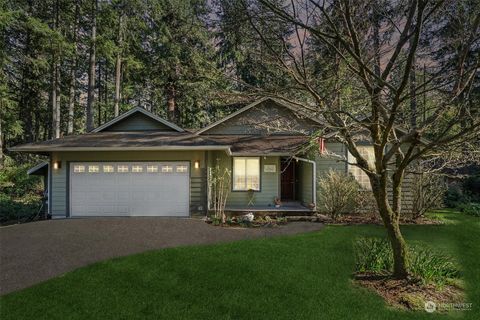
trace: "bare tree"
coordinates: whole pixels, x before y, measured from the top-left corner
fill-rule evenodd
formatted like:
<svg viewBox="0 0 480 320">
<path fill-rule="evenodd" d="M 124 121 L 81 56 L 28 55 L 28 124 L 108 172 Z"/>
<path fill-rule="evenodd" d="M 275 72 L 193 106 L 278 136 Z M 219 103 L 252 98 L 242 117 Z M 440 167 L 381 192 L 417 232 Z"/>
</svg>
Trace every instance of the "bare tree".
<svg viewBox="0 0 480 320">
<path fill-rule="evenodd" d="M 280 95 L 276 97 L 321 116 L 326 122 L 327 130 L 334 132 L 337 139 L 345 144 L 356 161 L 348 164 L 357 166 L 368 175 L 379 211 L 394 253 L 394 277 L 402 279 L 409 277 L 407 250 L 406 244 L 399 227 L 403 183 L 405 175 L 413 164 L 420 159 L 444 152 L 474 139 L 479 133 L 480 123 L 478 105 L 466 103 L 472 83 L 478 70 L 479 62 L 471 63 L 470 50 L 474 44 L 478 46 L 480 15 L 473 19 L 467 35 L 458 35 L 462 50 L 458 54 L 457 68 L 451 73 L 433 62 L 434 45 L 421 45 L 422 37 L 426 37 L 426 28 L 435 28 L 437 21 L 456 1 L 409 0 L 405 1 L 376 1 L 292 0 L 286 4 L 271 0 L 260 0 L 247 2 L 250 24 L 256 30 L 264 29 L 270 22 L 261 20 L 261 16 L 256 14 L 260 7 L 266 7 L 274 13 L 277 19 L 290 24 L 293 36 L 289 38 L 278 37 L 281 46 L 259 35 L 270 50 L 264 61 L 276 65 L 287 73 L 305 94 L 305 99 L 301 101 Z M 343 83 L 348 86 L 344 100 L 350 103 L 338 103 L 339 94 L 327 87 L 331 76 L 313 73 L 310 60 L 313 56 L 320 65 L 322 57 L 312 55 L 312 41 L 319 43 L 328 51 L 340 57 L 343 71 Z M 417 54 L 421 51 L 424 61 L 432 62 L 429 69 L 429 80 L 419 85 L 411 77 Z M 417 108 L 412 108 L 408 102 L 417 95 L 429 93 L 433 102 L 426 111 L 427 116 L 421 122 L 416 116 Z M 372 164 L 359 152 L 358 141 L 367 141 L 373 145 L 375 159 Z M 415 126 L 410 125 L 416 118 Z"/>
</svg>

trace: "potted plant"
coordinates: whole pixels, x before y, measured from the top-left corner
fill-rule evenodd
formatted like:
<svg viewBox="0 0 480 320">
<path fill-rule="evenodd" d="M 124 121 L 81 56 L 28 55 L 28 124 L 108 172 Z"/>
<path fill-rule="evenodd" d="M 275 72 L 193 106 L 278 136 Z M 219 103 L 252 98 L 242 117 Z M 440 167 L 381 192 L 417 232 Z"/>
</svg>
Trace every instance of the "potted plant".
<svg viewBox="0 0 480 320">
<path fill-rule="evenodd" d="M 278 197 L 276 197 L 274 198 L 275 208 L 280 208 L 281 206 L 281 199 Z"/>
</svg>

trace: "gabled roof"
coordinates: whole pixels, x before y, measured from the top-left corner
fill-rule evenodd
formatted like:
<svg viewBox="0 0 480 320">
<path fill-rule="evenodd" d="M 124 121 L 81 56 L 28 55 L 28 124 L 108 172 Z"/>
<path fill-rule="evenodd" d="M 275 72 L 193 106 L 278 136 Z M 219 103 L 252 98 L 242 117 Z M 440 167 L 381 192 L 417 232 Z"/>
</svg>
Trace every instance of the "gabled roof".
<svg viewBox="0 0 480 320">
<path fill-rule="evenodd" d="M 91 131 L 94 133 L 101 132 L 122 120 L 123 120 L 137 113 L 140 113 L 176 131 L 180 132 L 184 132 L 185 130 L 170 122 L 140 107 L 136 107 L 122 114 L 102 125 Z"/>
<path fill-rule="evenodd" d="M 302 111 L 280 100 L 270 97 L 265 97 L 254 102 L 242 108 L 223 118 L 197 131 L 196 130 L 196 134 L 201 134 L 223 123 L 228 120 L 233 118 L 245 112 L 262 103 L 266 101 L 271 101 L 280 106 L 288 109 L 303 116 L 304 116 L 313 121 L 323 125 L 323 124 L 320 120 L 310 116 L 306 114 Z"/>
<path fill-rule="evenodd" d="M 47 168 L 48 169 L 49 164 L 48 161 L 44 161 L 33 167 L 28 170 L 27 173 L 29 175 L 43 175 L 43 174 Z"/>
</svg>

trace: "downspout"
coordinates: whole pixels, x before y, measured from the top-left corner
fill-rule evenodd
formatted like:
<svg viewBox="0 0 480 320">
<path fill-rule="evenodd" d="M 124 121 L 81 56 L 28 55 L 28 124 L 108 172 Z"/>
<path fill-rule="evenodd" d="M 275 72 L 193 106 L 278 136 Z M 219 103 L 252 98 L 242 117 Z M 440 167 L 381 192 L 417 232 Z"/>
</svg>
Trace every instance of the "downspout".
<svg viewBox="0 0 480 320">
<path fill-rule="evenodd" d="M 293 155 L 293 159 L 309 163 L 311 163 L 313 167 L 313 173 L 312 177 L 313 181 L 312 180 L 313 192 L 313 199 L 314 209 L 315 211 L 317 206 L 316 195 L 316 162 L 312 160 L 307 159 L 294 156 Z"/>
</svg>

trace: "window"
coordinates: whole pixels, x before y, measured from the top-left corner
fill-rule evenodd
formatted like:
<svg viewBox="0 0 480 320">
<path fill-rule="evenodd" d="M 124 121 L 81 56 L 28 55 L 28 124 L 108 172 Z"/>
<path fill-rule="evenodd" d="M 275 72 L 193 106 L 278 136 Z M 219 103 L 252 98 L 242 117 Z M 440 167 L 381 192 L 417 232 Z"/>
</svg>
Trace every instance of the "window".
<svg viewBox="0 0 480 320">
<path fill-rule="evenodd" d="M 147 165 L 147 172 L 151 173 L 155 173 L 158 172 L 158 166 L 156 165 Z"/>
<path fill-rule="evenodd" d="M 185 165 L 178 165 L 180 166 L 176 166 L 176 172 L 179 173 L 186 173 L 187 171 L 187 166 Z"/>
<path fill-rule="evenodd" d="M 132 168 L 132 172 L 138 173 L 143 172 L 143 166 L 139 165 L 133 165 Z"/>
<path fill-rule="evenodd" d="M 233 190 L 240 191 L 244 191 L 250 190 L 260 191 L 260 158 L 256 157 L 255 158 L 249 157 L 235 157 L 233 160 Z"/>
<path fill-rule="evenodd" d="M 77 173 L 81 173 L 85 172 L 85 166 L 81 165 L 74 165 L 74 172 Z"/>
<path fill-rule="evenodd" d="M 129 172 L 129 168 L 128 165 L 118 165 L 117 168 L 117 172 L 121 173 L 125 173 Z"/>
<path fill-rule="evenodd" d="M 89 165 L 88 168 L 88 172 L 91 173 L 98 173 L 99 171 L 99 166 L 97 165 Z"/>
<path fill-rule="evenodd" d="M 114 166 L 110 165 L 104 165 L 103 168 L 103 172 L 106 173 L 113 173 L 114 171 Z"/>
<path fill-rule="evenodd" d="M 173 172 L 173 167 L 169 165 L 164 165 L 166 166 L 162 166 L 162 172 Z"/>
<path fill-rule="evenodd" d="M 353 175 L 363 189 L 367 190 L 371 190 L 370 180 L 365 172 L 358 167 L 354 165 L 348 165 L 348 172 Z M 360 154 L 367 160 L 370 165 L 374 165 L 375 158 L 374 151 L 372 146 L 356 146 Z M 350 163 L 356 163 L 356 159 L 348 152 L 348 159 Z"/>
</svg>

